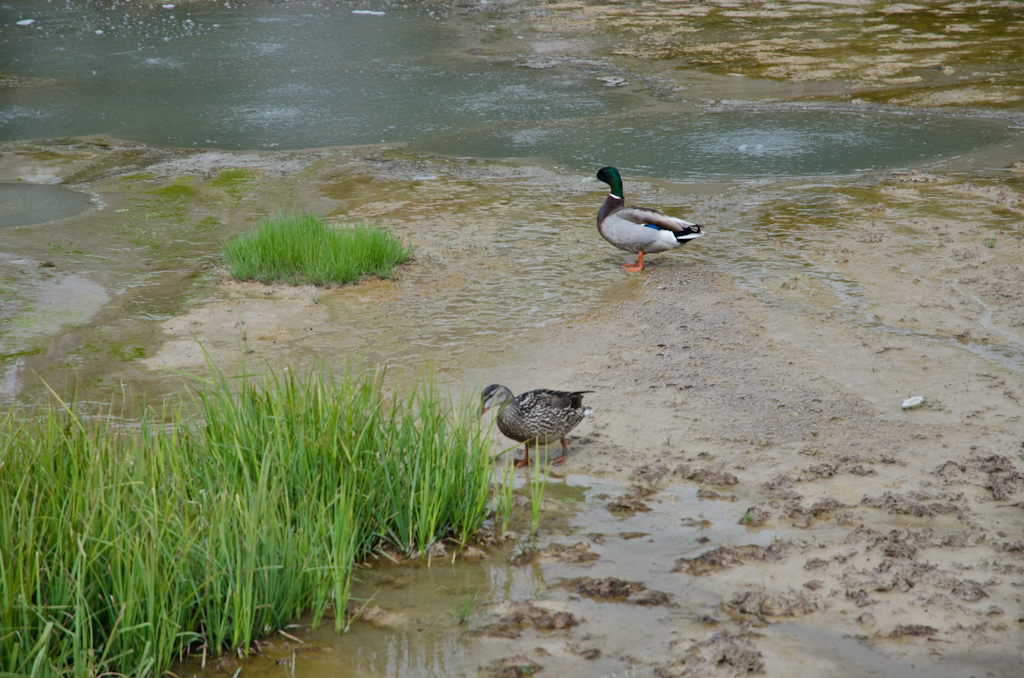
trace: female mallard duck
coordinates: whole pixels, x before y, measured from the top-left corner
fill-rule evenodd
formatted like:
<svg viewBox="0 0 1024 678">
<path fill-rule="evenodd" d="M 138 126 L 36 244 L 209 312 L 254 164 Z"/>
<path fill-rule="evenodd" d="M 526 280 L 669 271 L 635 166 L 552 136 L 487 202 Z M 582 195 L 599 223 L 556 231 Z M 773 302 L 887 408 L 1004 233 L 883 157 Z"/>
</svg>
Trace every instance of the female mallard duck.
<svg viewBox="0 0 1024 678">
<path fill-rule="evenodd" d="M 516 466 L 530 466 L 529 447 L 531 442 L 538 444 L 560 439 L 563 447 L 563 454 L 552 461 L 553 465 L 565 463 L 567 450 L 566 435 L 588 415 L 592 412 L 592 408 L 582 406 L 582 395 L 591 391 L 568 392 L 543 389 L 532 390 L 521 394 L 517 397 L 506 387 L 497 384 L 493 384 L 483 389 L 481 397 L 482 403 L 481 414 L 493 407 L 500 407 L 497 422 L 499 430 L 507 437 L 525 444 L 525 458 L 514 462 Z"/>
<path fill-rule="evenodd" d="M 618 170 L 613 167 L 602 167 L 597 174 L 597 178 L 610 186 L 611 191 L 597 215 L 597 226 L 600 234 L 609 242 L 620 249 L 638 254 L 638 262 L 623 265 L 627 271 L 634 272 L 642 270 L 644 253 L 655 253 L 677 248 L 702 235 L 701 226 L 681 219 L 671 217 L 656 209 L 636 206 L 624 207 L 622 183 Z"/>
</svg>

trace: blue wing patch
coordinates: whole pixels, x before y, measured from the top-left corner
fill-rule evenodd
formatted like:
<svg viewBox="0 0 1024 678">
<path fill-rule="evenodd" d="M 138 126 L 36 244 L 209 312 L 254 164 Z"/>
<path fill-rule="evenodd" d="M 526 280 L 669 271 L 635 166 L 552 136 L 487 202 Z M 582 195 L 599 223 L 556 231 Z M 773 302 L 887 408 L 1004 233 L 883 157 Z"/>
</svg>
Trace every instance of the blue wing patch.
<svg viewBox="0 0 1024 678">
<path fill-rule="evenodd" d="M 652 224 L 644 224 L 644 227 L 649 228 L 656 230 L 662 230 L 659 226 Z"/>
</svg>

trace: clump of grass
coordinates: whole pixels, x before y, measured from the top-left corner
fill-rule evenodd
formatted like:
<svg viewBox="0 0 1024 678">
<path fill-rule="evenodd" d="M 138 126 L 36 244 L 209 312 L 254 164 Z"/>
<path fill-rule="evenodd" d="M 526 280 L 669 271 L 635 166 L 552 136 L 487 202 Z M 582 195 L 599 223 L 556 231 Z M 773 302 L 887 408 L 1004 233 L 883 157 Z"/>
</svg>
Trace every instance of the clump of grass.
<svg viewBox="0 0 1024 678">
<path fill-rule="evenodd" d="M 223 253 L 228 269 L 233 277 L 240 280 L 255 280 L 265 283 L 311 284 L 321 286 L 353 283 L 365 276 L 372 275 L 382 278 L 392 277 L 395 267 L 409 260 L 414 249 L 384 228 L 364 222 L 354 224 L 330 225 L 312 212 L 280 212 L 276 217 L 262 219 L 254 229 L 231 240 L 224 246 Z"/>
<path fill-rule="evenodd" d="M 477 592 L 459 592 L 453 597 L 453 601 L 449 611 L 459 624 L 465 623 L 477 608 L 479 603 Z"/>
<path fill-rule="evenodd" d="M 533 479 L 529 484 L 531 507 L 531 536 L 536 536 L 539 525 L 540 512 L 543 501 L 543 496 L 546 489 L 550 474 L 550 468 L 547 464 L 542 464 L 540 455 L 538 455 L 533 471 Z"/>
<path fill-rule="evenodd" d="M 246 653 L 254 638 L 285 626 L 301 613 L 312 610 L 315 624 L 333 605 L 336 629 L 343 630 L 354 562 L 387 543 L 407 552 L 426 549 L 433 541 L 450 536 L 463 541 L 484 522 L 489 494 L 489 448 L 477 422 L 475 405 L 450 406 L 427 378 L 404 396 L 385 394 L 378 377 L 346 371 L 340 378 L 322 373 L 247 375 L 231 380 L 216 372 L 203 379 L 196 401 L 201 417 L 186 416 L 188 402 L 125 425 L 108 412 L 86 417 L 70 401 L 11 408 L 0 420 L 0 672 L 10 675 L 92 678 L 102 675 L 158 676 L 187 651 Z"/>
<path fill-rule="evenodd" d="M 992 236 L 991 238 L 987 239 L 983 242 L 984 246 L 988 248 L 994 248 L 997 242 L 997 236 Z"/>
</svg>

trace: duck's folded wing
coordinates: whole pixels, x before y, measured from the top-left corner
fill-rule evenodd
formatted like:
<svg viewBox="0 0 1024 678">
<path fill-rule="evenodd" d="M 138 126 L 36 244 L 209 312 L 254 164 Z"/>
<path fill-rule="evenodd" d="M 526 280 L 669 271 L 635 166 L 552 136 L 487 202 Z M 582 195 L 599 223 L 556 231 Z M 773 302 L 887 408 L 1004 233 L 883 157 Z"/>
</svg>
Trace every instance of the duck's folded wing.
<svg viewBox="0 0 1024 678">
<path fill-rule="evenodd" d="M 651 208 L 632 206 L 634 207 L 626 207 L 615 212 L 614 215 L 642 226 L 654 226 L 660 229 L 678 232 L 692 230 L 699 234 L 701 229 L 697 224 L 667 215 L 661 211 Z"/>
<path fill-rule="evenodd" d="M 550 405 L 559 409 L 576 409 L 581 406 L 583 394 L 593 392 L 591 391 L 585 391 L 569 392 L 548 390 L 544 390 L 544 394 L 548 399 Z"/>
</svg>

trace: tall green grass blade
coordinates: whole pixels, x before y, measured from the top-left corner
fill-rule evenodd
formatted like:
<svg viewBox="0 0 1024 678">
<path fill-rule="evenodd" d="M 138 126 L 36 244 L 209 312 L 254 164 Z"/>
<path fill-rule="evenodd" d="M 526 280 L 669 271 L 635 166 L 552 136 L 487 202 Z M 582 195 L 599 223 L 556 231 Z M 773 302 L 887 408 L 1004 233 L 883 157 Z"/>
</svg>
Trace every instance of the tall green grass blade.
<svg viewBox="0 0 1024 678">
<path fill-rule="evenodd" d="M 542 457 L 538 454 L 533 469 L 533 474 L 532 482 L 528 481 L 530 493 L 531 507 L 531 536 L 535 537 L 538 531 L 540 515 L 544 495 L 550 475 L 550 466 L 546 464 L 542 463 Z"/>
<path fill-rule="evenodd" d="M 196 400 L 157 413 L 149 409 L 141 421 L 127 422 L 112 416 L 113 407 L 88 417 L 73 400 L 10 408 L 0 421 L 0 672 L 44 678 L 95 678 L 104 674 L 159 675 L 192 646 L 214 653 L 230 650 L 246 652 L 254 639 L 289 624 L 301 612 L 312 610 L 316 622 L 333 604 L 337 630 L 343 630 L 354 562 L 386 543 L 408 552 L 449 536 L 464 541 L 485 519 L 489 478 L 487 449 L 472 407 L 451 407 L 428 379 L 402 397 L 383 393 L 379 377 L 348 368 L 339 376 L 314 371 L 304 376 L 268 370 L 231 379 L 213 369 L 197 383 Z"/>
</svg>

